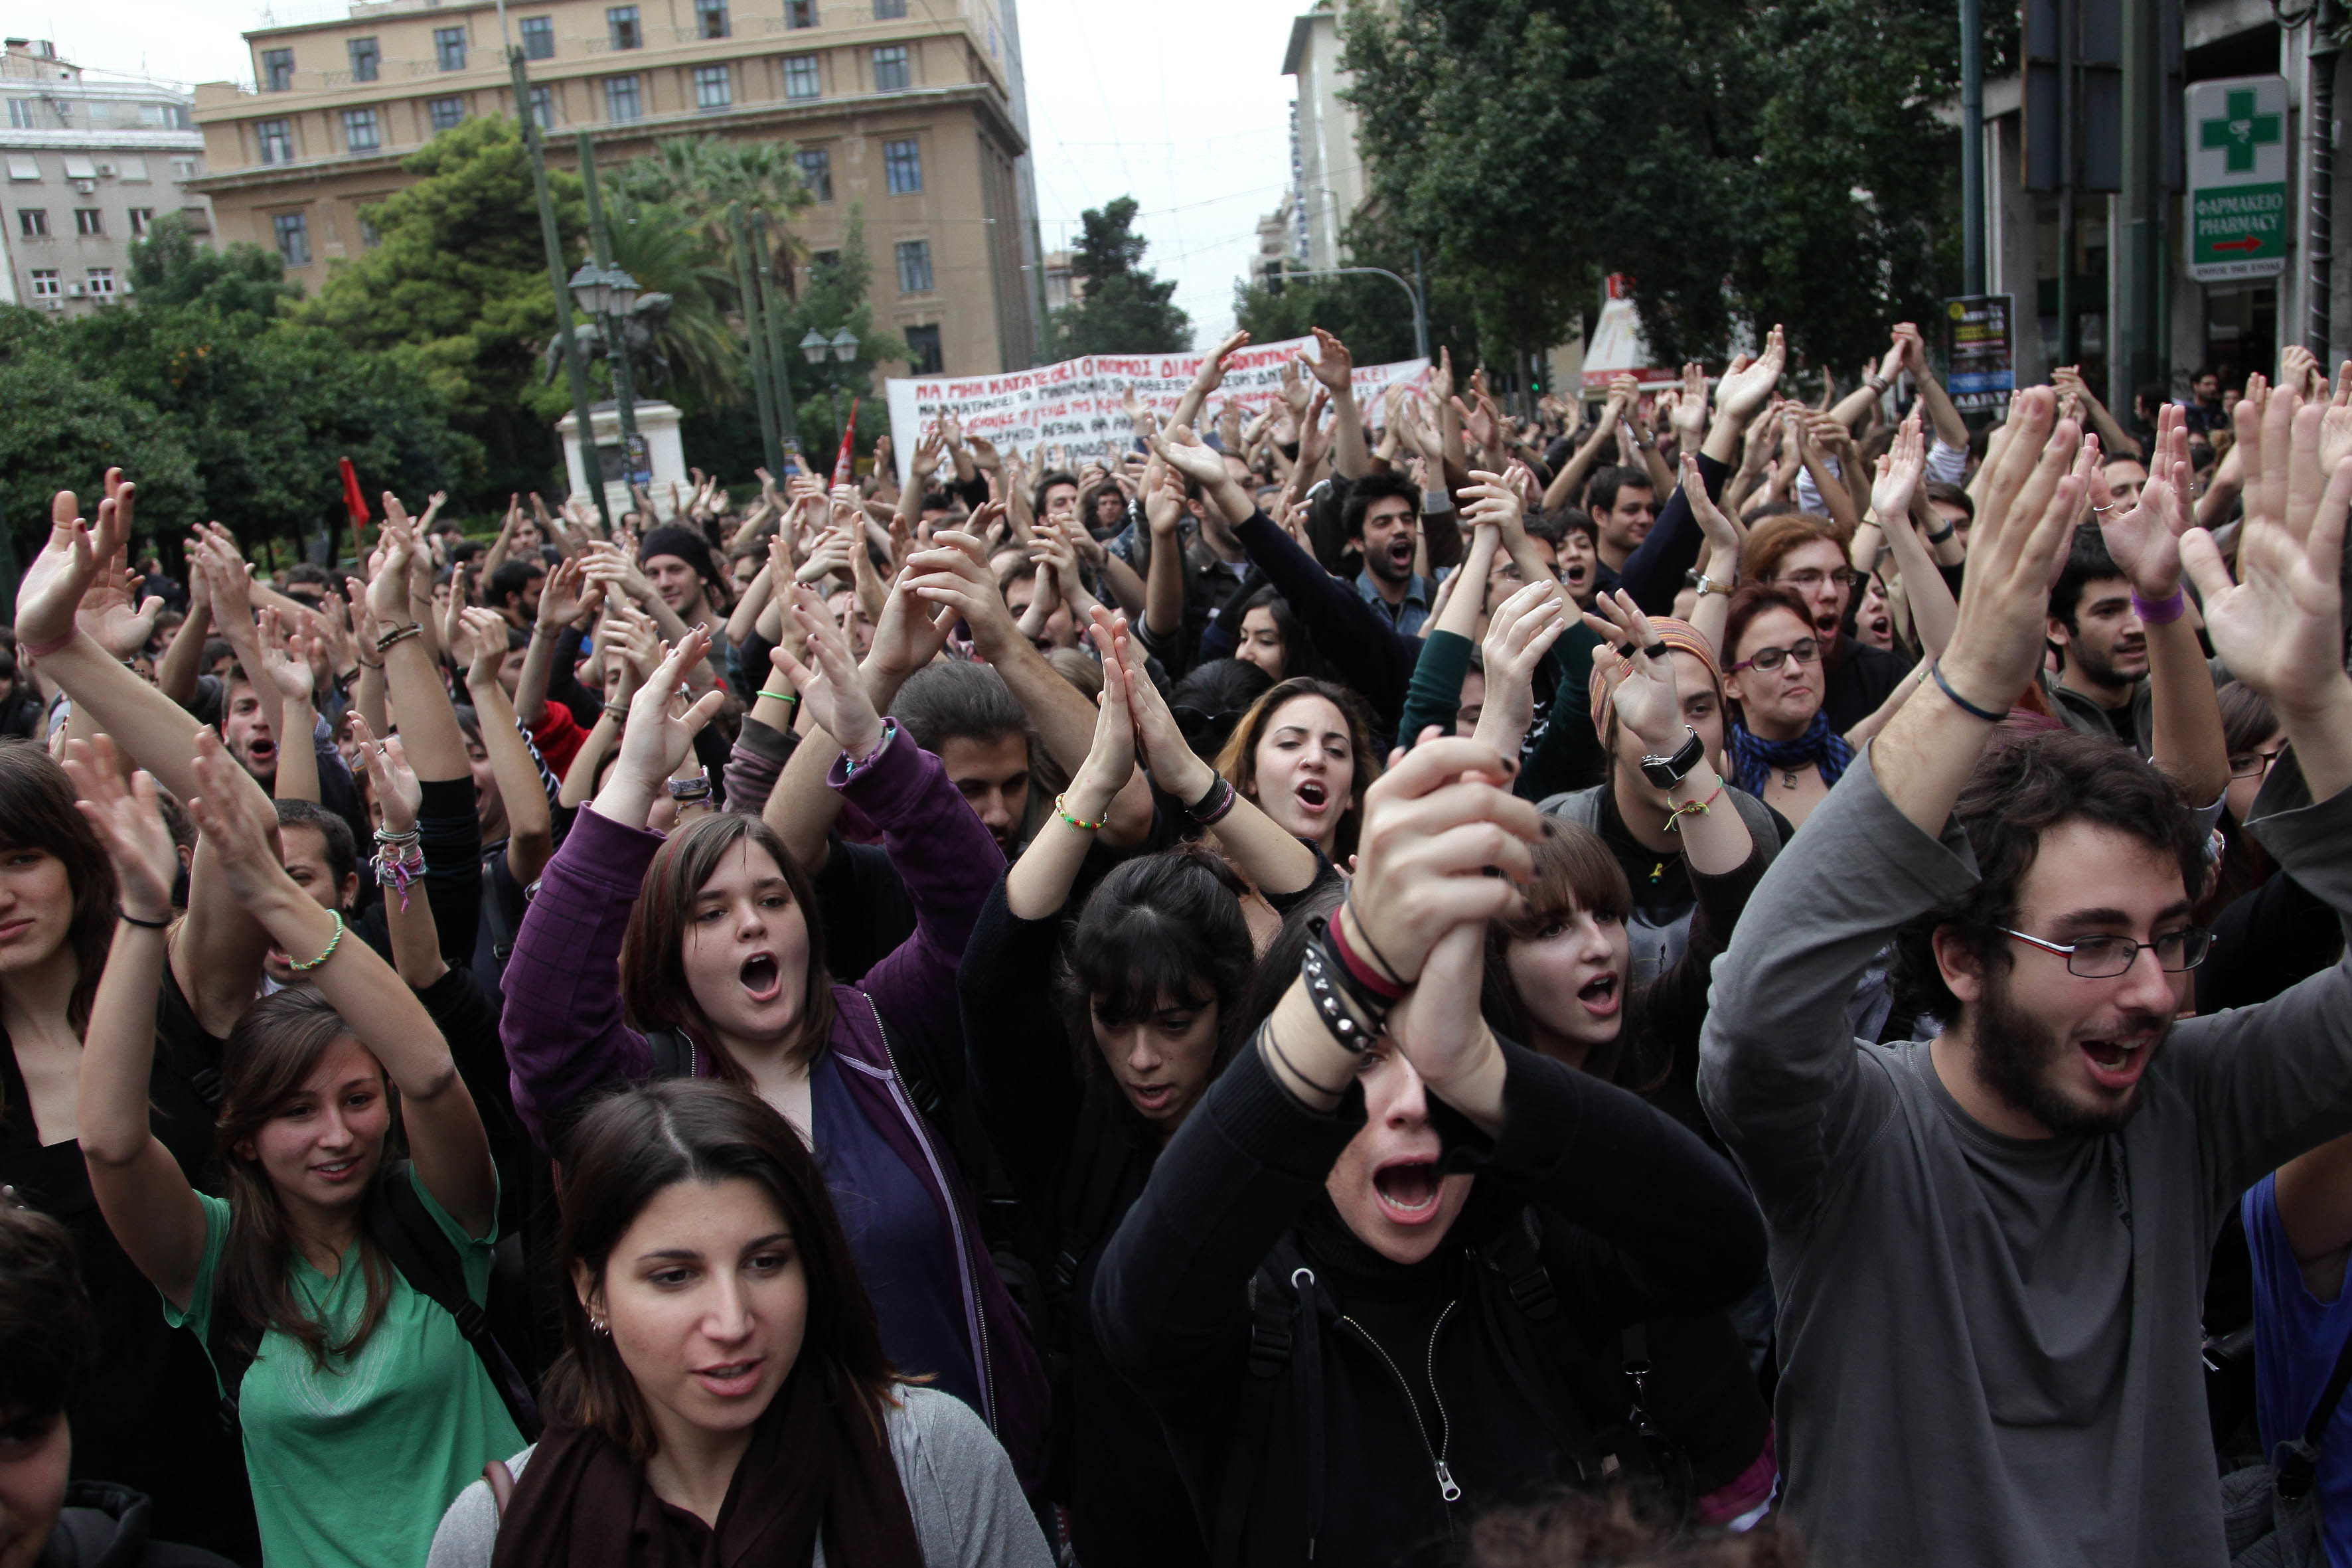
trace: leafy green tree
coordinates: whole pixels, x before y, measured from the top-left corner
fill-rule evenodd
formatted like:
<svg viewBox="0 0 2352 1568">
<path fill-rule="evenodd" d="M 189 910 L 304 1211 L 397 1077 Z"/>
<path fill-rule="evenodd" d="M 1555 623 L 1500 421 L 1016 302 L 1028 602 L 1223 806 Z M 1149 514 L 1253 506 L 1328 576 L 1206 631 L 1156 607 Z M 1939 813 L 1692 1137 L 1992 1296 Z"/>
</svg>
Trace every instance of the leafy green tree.
<svg viewBox="0 0 2352 1568">
<path fill-rule="evenodd" d="M 159 305 L 200 305 L 221 315 L 272 319 L 302 297 L 299 286 L 284 281 L 282 258 L 275 252 L 242 241 L 217 251 L 198 242 L 182 214 L 170 213 L 153 221 L 147 238 L 133 245 L 129 272 L 137 300 L 142 308 Z"/>
<path fill-rule="evenodd" d="M 1563 340 L 1594 304 L 1604 272 L 1627 273 L 1654 353 L 1662 361 L 1723 354 L 1736 331 L 1780 321 L 1811 361 L 1850 367 L 1884 345 L 1886 321 L 1930 310 L 1950 271 L 1957 148 L 1933 110 L 1958 85 L 1955 0 L 1625 0 L 1602 7 L 1572 0 L 1411 0 L 1389 8 L 1352 0 L 1343 26 L 1373 205 L 1394 232 L 1423 246 L 1433 272 L 1467 296 L 1480 354 L 1497 361 Z"/>
<path fill-rule="evenodd" d="M 735 293 L 733 272 L 687 215 L 669 205 L 616 195 L 605 205 L 613 260 L 635 279 L 641 293 L 660 291 L 670 296 L 670 310 L 656 342 L 668 368 L 670 385 L 654 388 L 646 365 L 634 365 L 635 384 L 641 397 L 651 389 L 676 399 L 689 386 L 709 403 L 722 404 L 748 399 L 748 370 L 743 343 L 724 310 Z"/>
<path fill-rule="evenodd" d="M 706 246 L 731 271 L 734 249 L 730 209 L 740 203 L 748 217 L 763 214 L 770 221 L 769 233 L 780 239 L 789 234 L 789 220 L 814 203 L 796 160 L 796 145 L 790 142 L 730 142 L 707 134 L 664 139 L 651 152 L 624 165 L 614 179 L 617 193 L 637 201 L 670 205 L 699 229 Z M 781 250 L 773 259 L 782 263 L 791 258 Z"/>
<path fill-rule="evenodd" d="M 872 266 L 866 248 L 861 205 L 853 205 L 839 250 L 811 268 L 800 295 L 781 313 L 789 382 L 796 399 L 796 418 L 803 447 L 813 458 L 829 462 L 841 439 L 831 389 L 840 389 L 840 412 L 845 417 L 853 393 L 865 395 L 868 403 L 859 420 L 858 451 L 870 453 L 876 437 L 887 426 L 874 396 L 875 373 L 883 363 L 908 362 L 912 352 L 901 338 L 876 324 L 868 297 Z M 809 365 L 797 345 L 812 330 L 832 338 L 845 327 L 859 341 L 856 356 L 845 365 L 828 357 L 822 367 Z"/>
<path fill-rule="evenodd" d="M 1093 353 L 1137 353 L 1179 352 L 1191 347 L 1192 325 L 1188 314 L 1171 303 L 1176 283 L 1162 280 L 1139 266 L 1150 243 L 1132 227 L 1139 205 L 1130 196 L 1121 196 L 1101 207 L 1082 213 L 1082 236 L 1073 257 L 1073 281 L 1079 299 L 1054 311 L 1048 324 L 1046 358 L 1058 359 Z"/>
<path fill-rule="evenodd" d="M 530 168 L 514 121 L 485 115 L 447 131 L 402 162 L 416 182 L 368 210 L 380 242 L 355 260 L 335 266 L 318 297 L 297 309 L 297 320 L 330 330 L 352 347 L 382 353 L 430 394 L 483 448 L 486 465 L 477 500 L 515 489 L 545 488 L 561 460 L 551 424 L 570 408 L 565 384 L 541 384 L 543 348 L 555 328 Z M 576 175 L 549 170 L 560 229 L 572 237 L 586 232 L 582 188 Z"/>
</svg>

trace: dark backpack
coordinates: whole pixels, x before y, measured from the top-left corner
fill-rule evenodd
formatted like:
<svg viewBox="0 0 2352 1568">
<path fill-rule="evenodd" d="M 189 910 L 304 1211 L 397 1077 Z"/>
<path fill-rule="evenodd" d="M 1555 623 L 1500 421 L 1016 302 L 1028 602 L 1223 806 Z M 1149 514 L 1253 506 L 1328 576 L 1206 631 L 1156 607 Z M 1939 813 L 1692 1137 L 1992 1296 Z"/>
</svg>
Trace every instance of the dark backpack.
<svg viewBox="0 0 2352 1568">
<path fill-rule="evenodd" d="M 527 1443 L 537 1441 L 543 1426 L 531 1389 L 492 1331 L 488 1315 L 467 1291 L 462 1256 L 425 1207 L 415 1187 L 410 1163 L 403 1160 L 386 1170 L 365 1202 L 362 1217 L 366 1232 L 409 1286 L 453 1317 Z M 220 1316 L 215 1314 L 205 1345 L 222 1384 L 220 1412 L 225 1426 L 233 1435 L 240 1430 L 239 1389 L 255 1356 L 228 1343 Z"/>
</svg>

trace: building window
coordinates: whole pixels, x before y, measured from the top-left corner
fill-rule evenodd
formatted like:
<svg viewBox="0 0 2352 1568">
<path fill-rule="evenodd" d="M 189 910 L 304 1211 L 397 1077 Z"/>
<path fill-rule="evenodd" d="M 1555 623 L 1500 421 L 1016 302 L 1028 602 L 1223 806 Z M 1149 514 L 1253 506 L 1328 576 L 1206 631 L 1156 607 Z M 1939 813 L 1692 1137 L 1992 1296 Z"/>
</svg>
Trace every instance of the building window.
<svg viewBox="0 0 2352 1568">
<path fill-rule="evenodd" d="M 786 0 L 785 16 L 788 28 L 805 28 L 816 26 L 818 18 L 815 0 Z"/>
<path fill-rule="evenodd" d="M 381 146 L 381 129 L 377 111 L 373 108 L 342 111 L 341 119 L 347 151 L 355 153 L 374 151 Z"/>
<path fill-rule="evenodd" d="M 838 249 L 825 249 L 812 253 L 811 273 L 822 272 L 833 268 L 837 268 L 840 263 L 841 254 Z"/>
<path fill-rule="evenodd" d="M 77 237 L 102 237 L 104 234 L 103 215 L 101 209 L 90 208 L 77 208 L 75 212 Z"/>
<path fill-rule="evenodd" d="M 876 90 L 884 92 L 904 90 L 909 86 L 908 50 L 906 46 L 891 46 L 872 49 L 872 61 Z"/>
<path fill-rule="evenodd" d="M 435 29 L 434 36 L 436 57 L 439 69 L 446 72 L 463 70 L 467 67 L 467 29 L 463 26 Z"/>
<path fill-rule="evenodd" d="M 520 26 L 526 59 L 544 59 L 553 58 L 556 53 L 552 17 L 544 16 L 522 18 Z"/>
<path fill-rule="evenodd" d="M 277 48 L 262 51 L 263 89 L 268 91 L 286 91 L 293 88 L 294 68 L 293 51 L 289 48 Z"/>
<path fill-rule="evenodd" d="M 295 158 L 289 121 L 279 119 L 260 121 L 257 127 L 262 164 L 289 163 Z"/>
<path fill-rule="evenodd" d="M 533 121 L 541 131 L 553 130 L 557 122 L 554 88 L 547 84 L 531 87 L 530 99 Z"/>
<path fill-rule="evenodd" d="M 731 105 L 731 74 L 729 67 L 724 64 L 696 68 L 693 76 L 696 106 L 700 110 L 724 110 Z"/>
<path fill-rule="evenodd" d="M 875 19 L 881 20 L 904 18 L 907 15 L 906 0 L 873 0 L 872 14 Z"/>
<path fill-rule="evenodd" d="M 149 183 L 151 178 L 147 158 L 143 155 L 125 155 L 119 160 L 119 177 L 125 183 Z"/>
<path fill-rule="evenodd" d="M 380 53 L 377 38 L 372 37 L 349 40 L 347 45 L 352 78 L 354 82 L 373 82 L 379 79 Z"/>
<path fill-rule="evenodd" d="M 19 208 L 20 236 L 28 238 L 47 238 L 50 233 L 46 209 L 29 208 Z"/>
<path fill-rule="evenodd" d="M 175 183 L 195 178 L 198 173 L 198 160 L 193 157 L 182 157 L 176 156 L 172 159 L 173 178 Z"/>
<path fill-rule="evenodd" d="M 928 240 L 898 241 L 895 249 L 900 294 L 929 293 L 934 286 Z"/>
<path fill-rule="evenodd" d="M 883 148 L 887 192 L 892 195 L 919 194 L 923 188 L 919 142 L 914 138 L 887 142 Z"/>
<path fill-rule="evenodd" d="M 608 39 L 610 47 L 615 50 L 635 49 L 644 46 L 638 7 L 635 5 L 607 7 Z"/>
<path fill-rule="evenodd" d="M 814 56 L 788 57 L 783 62 L 784 87 L 787 98 L 794 100 L 813 99 L 821 95 L 821 83 L 818 57 Z"/>
<path fill-rule="evenodd" d="M 829 149 L 814 149 L 797 152 L 796 161 L 804 180 L 818 203 L 830 203 L 833 199 Z"/>
<path fill-rule="evenodd" d="M 731 36 L 727 0 L 696 0 L 695 9 L 698 36 L 704 39 L 720 39 Z"/>
<path fill-rule="evenodd" d="M 9 153 L 6 158 L 8 178 L 13 181 L 38 181 L 42 177 L 37 157 L 28 153 Z"/>
<path fill-rule="evenodd" d="M 642 105 L 639 79 L 635 75 L 607 78 L 604 82 L 608 121 L 615 122 L 631 121 L 641 118 Z"/>
<path fill-rule="evenodd" d="M 284 264 L 290 268 L 304 268 L 310 264 L 310 250 L 306 215 L 301 213 L 273 215 L 272 221 L 277 246 Z"/>
<path fill-rule="evenodd" d="M 31 273 L 32 293 L 35 298 L 59 298 L 62 292 L 59 270 L 54 269 L 33 269 Z"/>
<path fill-rule="evenodd" d="M 466 117 L 466 102 L 462 97 L 446 97 L 431 100 L 428 103 L 428 114 L 431 130 L 436 133 L 449 130 L 461 123 Z"/>
<path fill-rule="evenodd" d="M 13 98 L 8 100 L 10 124 L 12 129 L 34 129 L 38 127 L 37 103 L 31 99 Z"/>
<path fill-rule="evenodd" d="M 95 267 L 86 269 L 88 293 L 94 298 L 110 298 L 115 293 L 114 271 L 110 267 Z"/>
<path fill-rule="evenodd" d="M 152 208 L 134 207 L 128 210 L 128 216 L 131 234 L 135 237 L 146 237 L 154 219 L 154 212 Z"/>
<path fill-rule="evenodd" d="M 381 233 L 365 210 L 355 216 L 364 249 L 377 248 L 381 244 Z"/>
<path fill-rule="evenodd" d="M 935 375 L 943 374 L 940 328 L 935 324 L 905 327 L 900 333 L 910 350 L 910 364 L 915 375 Z"/>
</svg>

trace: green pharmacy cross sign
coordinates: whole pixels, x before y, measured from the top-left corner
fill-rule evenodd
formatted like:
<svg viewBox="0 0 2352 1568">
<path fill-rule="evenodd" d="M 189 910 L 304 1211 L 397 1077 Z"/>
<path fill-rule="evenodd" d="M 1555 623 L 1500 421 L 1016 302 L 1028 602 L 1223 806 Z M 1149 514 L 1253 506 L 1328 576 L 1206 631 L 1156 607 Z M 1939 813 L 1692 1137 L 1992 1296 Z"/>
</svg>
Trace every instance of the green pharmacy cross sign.
<svg viewBox="0 0 2352 1568">
<path fill-rule="evenodd" d="M 2282 142 L 2284 134 L 2284 115 L 2257 112 L 2253 89 L 2228 91 L 2222 115 L 2199 121 L 2200 149 L 2224 152 L 2227 174 L 2250 174 L 2256 168 L 2256 148 Z"/>
<path fill-rule="evenodd" d="M 2288 132 L 2286 85 L 2283 77 L 2270 76 L 2199 82 L 2187 89 L 2186 121 L 2196 129 L 2188 151 L 2187 238 L 2190 273 L 2200 282 L 2273 277 L 2283 269 L 2289 241 L 2286 142 Z"/>
</svg>

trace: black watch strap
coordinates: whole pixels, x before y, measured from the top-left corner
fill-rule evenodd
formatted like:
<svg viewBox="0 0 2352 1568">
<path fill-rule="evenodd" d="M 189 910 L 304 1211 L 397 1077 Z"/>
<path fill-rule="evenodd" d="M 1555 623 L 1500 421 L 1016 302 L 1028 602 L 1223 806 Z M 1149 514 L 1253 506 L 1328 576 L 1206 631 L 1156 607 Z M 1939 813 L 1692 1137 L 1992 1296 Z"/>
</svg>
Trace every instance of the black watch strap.
<svg viewBox="0 0 2352 1568">
<path fill-rule="evenodd" d="M 1704 745 L 1695 730 L 1686 726 L 1686 742 L 1670 756 L 1644 755 L 1640 765 L 1645 779 L 1655 787 L 1670 791 L 1694 770 L 1704 756 Z"/>
</svg>

